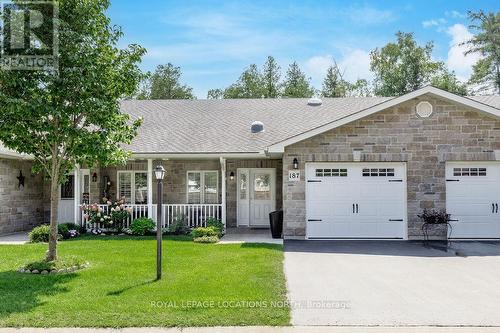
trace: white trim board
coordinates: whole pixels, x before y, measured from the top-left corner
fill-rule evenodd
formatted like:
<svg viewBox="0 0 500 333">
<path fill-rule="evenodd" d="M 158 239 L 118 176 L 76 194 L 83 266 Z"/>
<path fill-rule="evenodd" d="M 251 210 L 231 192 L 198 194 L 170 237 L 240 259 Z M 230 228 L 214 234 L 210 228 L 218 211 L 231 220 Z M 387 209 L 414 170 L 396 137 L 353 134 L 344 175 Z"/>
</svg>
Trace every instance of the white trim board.
<svg viewBox="0 0 500 333">
<path fill-rule="evenodd" d="M 498 109 L 466 97 L 460 96 L 431 86 L 427 86 L 413 92 L 397 97 L 344 117 L 305 132 L 285 140 L 269 146 L 266 150 L 269 153 L 283 153 L 285 147 L 312 137 L 336 128 L 371 115 L 378 112 L 408 101 L 426 94 L 452 101 L 465 106 L 470 107 L 490 115 L 500 117 L 500 109 Z"/>
</svg>

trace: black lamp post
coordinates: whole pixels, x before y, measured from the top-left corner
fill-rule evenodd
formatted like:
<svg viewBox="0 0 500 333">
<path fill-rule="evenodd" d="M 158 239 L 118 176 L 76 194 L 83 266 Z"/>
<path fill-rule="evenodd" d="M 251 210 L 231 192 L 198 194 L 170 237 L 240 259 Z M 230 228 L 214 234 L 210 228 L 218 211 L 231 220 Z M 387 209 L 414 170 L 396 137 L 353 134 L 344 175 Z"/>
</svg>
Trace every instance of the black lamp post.
<svg viewBox="0 0 500 333">
<path fill-rule="evenodd" d="M 162 182 L 166 173 L 164 167 L 160 165 L 154 169 L 155 176 L 157 180 L 157 190 L 158 188 L 157 195 L 158 199 L 157 200 L 157 280 L 160 280 L 162 277 L 162 208 L 163 184 Z"/>
</svg>

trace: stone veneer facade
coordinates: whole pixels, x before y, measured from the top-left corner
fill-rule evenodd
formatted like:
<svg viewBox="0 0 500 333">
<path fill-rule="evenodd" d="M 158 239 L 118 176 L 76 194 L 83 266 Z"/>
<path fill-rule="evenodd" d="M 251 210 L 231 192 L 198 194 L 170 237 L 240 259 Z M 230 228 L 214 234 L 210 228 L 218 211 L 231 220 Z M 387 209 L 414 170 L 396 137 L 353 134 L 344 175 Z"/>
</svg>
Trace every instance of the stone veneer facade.
<svg viewBox="0 0 500 333">
<path fill-rule="evenodd" d="M 42 176 L 32 174 L 31 169 L 32 163 L 27 161 L 10 159 L 0 159 L 0 234 L 6 234 L 30 229 L 45 222 L 45 217 L 46 199 L 44 191 L 44 182 Z M 17 178 L 21 170 L 25 180 L 25 185 L 23 189 L 19 188 L 19 182 Z"/>
<path fill-rule="evenodd" d="M 283 159 L 283 177 L 287 176 L 295 157 L 299 159 L 302 178 L 300 182 L 283 182 L 284 230 L 285 238 L 304 238 L 306 230 L 305 177 L 305 162 L 337 162 L 353 161 L 353 150 L 362 150 L 362 161 L 392 162 L 407 162 L 408 233 L 409 239 L 422 239 L 421 222 L 417 216 L 424 208 L 445 209 L 446 192 L 445 165 L 446 161 L 495 161 L 494 150 L 500 149 L 500 119 L 457 105 L 427 96 L 415 99 L 286 147 Z M 419 118 L 416 114 L 415 108 L 418 102 L 425 100 L 431 102 L 434 108 L 433 114 L 428 118 Z M 446 235 L 442 233 L 433 236 L 441 239 Z"/>
</svg>

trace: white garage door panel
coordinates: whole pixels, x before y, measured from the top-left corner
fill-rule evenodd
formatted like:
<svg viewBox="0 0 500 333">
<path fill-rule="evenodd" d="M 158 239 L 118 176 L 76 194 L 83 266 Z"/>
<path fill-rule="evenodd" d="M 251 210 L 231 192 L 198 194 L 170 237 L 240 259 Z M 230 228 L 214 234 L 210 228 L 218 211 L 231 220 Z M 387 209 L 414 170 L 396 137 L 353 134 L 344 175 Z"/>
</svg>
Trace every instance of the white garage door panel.
<svg viewBox="0 0 500 333">
<path fill-rule="evenodd" d="M 500 207 L 498 213 L 496 210 L 496 204 L 500 205 L 500 163 L 496 162 L 453 162 L 446 165 L 446 176 L 447 182 L 446 186 L 447 194 L 446 203 L 447 211 L 451 216 L 452 222 L 450 222 L 452 227 L 451 238 L 500 238 Z M 478 171 L 482 168 L 482 172 Z"/>
<path fill-rule="evenodd" d="M 406 172 L 404 163 L 311 163 L 306 166 L 307 187 L 306 192 L 307 238 L 404 238 L 406 233 Z M 334 172 L 329 170 L 340 170 L 347 170 L 347 174 L 332 176 Z M 372 173 L 366 173 L 366 169 L 370 169 Z"/>
</svg>

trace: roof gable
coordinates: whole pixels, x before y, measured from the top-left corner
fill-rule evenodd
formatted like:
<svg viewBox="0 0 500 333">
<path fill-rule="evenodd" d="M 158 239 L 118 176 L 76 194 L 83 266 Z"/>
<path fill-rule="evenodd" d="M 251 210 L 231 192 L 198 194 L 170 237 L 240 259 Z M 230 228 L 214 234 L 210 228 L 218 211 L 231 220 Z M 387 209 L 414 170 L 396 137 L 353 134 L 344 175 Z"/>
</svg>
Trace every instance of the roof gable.
<svg viewBox="0 0 500 333">
<path fill-rule="evenodd" d="M 283 152 L 285 147 L 349 123 L 356 120 L 366 117 L 389 108 L 421 96 L 427 94 L 455 102 L 475 109 L 481 112 L 500 117 L 500 99 L 487 96 L 463 97 L 431 86 L 427 86 L 418 90 L 398 97 L 392 98 L 375 105 L 369 107 L 363 110 L 349 114 L 297 135 L 271 145 L 266 150 L 272 153 L 279 153 Z"/>
</svg>

